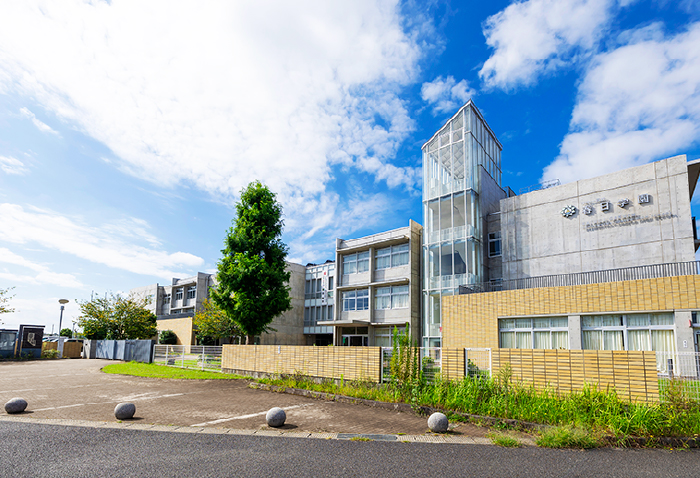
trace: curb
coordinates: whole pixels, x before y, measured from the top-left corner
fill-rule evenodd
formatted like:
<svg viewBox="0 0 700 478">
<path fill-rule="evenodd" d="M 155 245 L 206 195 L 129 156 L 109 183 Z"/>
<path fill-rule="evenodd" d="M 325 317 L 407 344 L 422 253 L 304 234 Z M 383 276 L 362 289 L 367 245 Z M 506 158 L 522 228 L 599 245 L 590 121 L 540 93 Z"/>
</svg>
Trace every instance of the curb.
<svg viewBox="0 0 700 478">
<path fill-rule="evenodd" d="M 256 429 L 238 429 L 209 427 L 177 426 L 135 423 L 127 421 L 119 422 L 99 422 L 83 420 L 59 419 L 42 419 L 18 416 L 0 415 L 0 422 L 17 422 L 47 425 L 112 429 L 122 429 L 176 433 L 255 436 L 336 440 L 382 441 L 402 443 L 427 443 L 489 445 L 495 446 L 488 438 L 447 435 L 384 435 L 308 432 L 278 430 L 267 427 Z M 524 442 L 523 446 L 531 443 Z"/>
<path fill-rule="evenodd" d="M 471 422 L 481 422 L 489 425 L 504 424 L 517 428 L 538 432 L 553 428 L 551 425 L 546 425 L 514 419 L 504 419 L 470 414 L 425 406 L 412 407 L 408 404 L 384 402 L 347 396 L 343 395 L 312 391 L 303 389 L 289 388 L 254 382 L 248 384 L 249 388 L 301 396 L 310 398 L 354 404 L 359 404 L 372 407 L 409 413 L 416 413 L 422 416 L 426 416 L 436 412 L 444 413 L 449 416 L 456 415 L 466 419 Z M 649 447 L 690 448 L 700 448 L 700 437 L 658 437 L 654 438 L 634 437 L 619 438 L 614 436 L 603 436 L 601 440 L 609 446 L 636 447 L 640 448 Z"/>
</svg>

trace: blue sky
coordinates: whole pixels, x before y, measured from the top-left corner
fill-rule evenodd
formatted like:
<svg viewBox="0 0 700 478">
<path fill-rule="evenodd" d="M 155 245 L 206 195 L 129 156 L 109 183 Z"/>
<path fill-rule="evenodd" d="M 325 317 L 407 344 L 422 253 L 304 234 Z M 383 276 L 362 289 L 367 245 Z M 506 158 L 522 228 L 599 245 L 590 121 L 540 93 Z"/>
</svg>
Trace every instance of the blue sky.
<svg viewBox="0 0 700 478">
<path fill-rule="evenodd" d="M 530 0 L 518 2 L 271 1 L 246 2 L 28 1 L 0 4 L 0 288 L 15 287 L 12 304 L 18 311 L 0 317 L 6 328 L 30 322 L 58 327 L 59 298 L 69 299 L 63 323 L 68 325 L 78 314 L 77 302 L 97 293 L 115 292 L 215 269 L 240 189 L 257 178 L 275 190 L 284 207 L 289 259 L 303 263 L 332 259 L 336 237 L 351 238 L 407 225 L 410 218 L 421 223 L 421 145 L 468 99 L 472 97 L 503 145 L 503 183 L 517 191 L 551 178 L 568 182 L 675 155 L 700 158 L 700 6 L 693 0 Z"/>
</svg>

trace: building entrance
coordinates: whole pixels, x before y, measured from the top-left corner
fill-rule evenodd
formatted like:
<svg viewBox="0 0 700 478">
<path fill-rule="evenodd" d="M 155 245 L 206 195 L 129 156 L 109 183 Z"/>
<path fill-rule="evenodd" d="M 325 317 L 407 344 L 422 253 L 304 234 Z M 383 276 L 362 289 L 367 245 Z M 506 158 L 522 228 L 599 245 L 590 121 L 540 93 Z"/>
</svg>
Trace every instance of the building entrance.
<svg viewBox="0 0 700 478">
<path fill-rule="evenodd" d="M 342 335 L 342 346 L 368 346 L 368 335 Z"/>
</svg>

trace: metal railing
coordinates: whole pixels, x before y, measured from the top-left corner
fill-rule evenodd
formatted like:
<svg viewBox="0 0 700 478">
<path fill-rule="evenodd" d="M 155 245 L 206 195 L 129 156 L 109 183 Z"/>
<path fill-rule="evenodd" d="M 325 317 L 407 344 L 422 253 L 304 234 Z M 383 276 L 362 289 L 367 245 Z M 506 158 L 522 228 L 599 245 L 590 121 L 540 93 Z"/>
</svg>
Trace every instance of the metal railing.
<svg viewBox="0 0 700 478">
<path fill-rule="evenodd" d="M 531 277 L 519 279 L 486 282 L 459 286 L 459 293 L 464 294 L 547 287 L 554 287 L 646 279 L 700 274 L 700 261 L 691 261 L 689 262 L 657 264 L 614 269 L 566 274 Z"/>
<path fill-rule="evenodd" d="M 429 382 L 433 382 L 436 377 L 440 375 L 442 369 L 441 364 L 442 355 L 441 348 L 435 347 L 418 347 L 419 367 L 423 377 Z M 390 383 L 392 379 L 391 361 L 393 356 L 393 347 L 381 347 L 381 383 Z"/>
<path fill-rule="evenodd" d="M 660 352 L 656 352 L 660 395 L 662 401 L 679 400 L 693 400 L 700 401 L 700 353 L 690 352 Z"/>
<path fill-rule="evenodd" d="M 222 346 L 201 346 L 169 345 L 155 345 L 153 362 L 157 364 L 182 368 L 215 371 L 221 371 L 222 357 Z"/>
<path fill-rule="evenodd" d="M 465 375 L 470 377 L 489 378 L 491 377 L 492 367 L 492 348 L 465 348 L 464 351 Z"/>
</svg>

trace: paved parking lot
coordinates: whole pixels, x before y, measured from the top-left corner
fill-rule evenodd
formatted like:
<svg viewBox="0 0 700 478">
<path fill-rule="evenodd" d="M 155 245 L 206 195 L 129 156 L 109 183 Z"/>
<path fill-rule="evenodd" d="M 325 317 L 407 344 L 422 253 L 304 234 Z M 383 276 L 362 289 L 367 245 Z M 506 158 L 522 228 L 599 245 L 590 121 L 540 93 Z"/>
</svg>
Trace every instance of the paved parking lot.
<svg viewBox="0 0 700 478">
<path fill-rule="evenodd" d="M 101 421 L 116 421 L 113 412 L 116 403 L 128 401 L 136 404 L 136 422 L 146 424 L 211 427 L 252 430 L 266 428 L 265 417 L 266 411 L 275 406 L 283 407 L 287 414 L 286 430 L 324 433 L 393 434 L 420 435 L 428 432 L 426 418 L 407 413 L 396 412 L 357 405 L 318 400 L 278 393 L 249 389 L 245 380 L 210 380 L 202 381 L 157 379 L 106 374 L 100 371 L 102 367 L 112 362 L 104 360 L 65 360 L 0 363 L 0 404 L 18 396 L 26 399 L 29 404 L 27 418 Z M 486 434 L 486 429 L 460 423 L 453 431 L 458 435 L 480 437 Z"/>
</svg>

